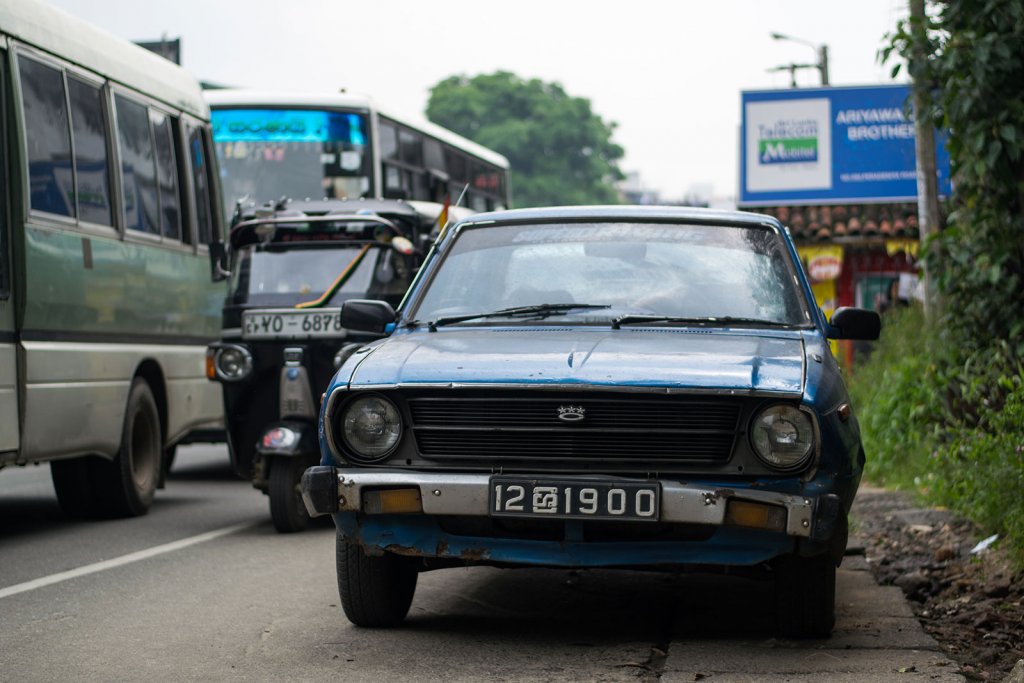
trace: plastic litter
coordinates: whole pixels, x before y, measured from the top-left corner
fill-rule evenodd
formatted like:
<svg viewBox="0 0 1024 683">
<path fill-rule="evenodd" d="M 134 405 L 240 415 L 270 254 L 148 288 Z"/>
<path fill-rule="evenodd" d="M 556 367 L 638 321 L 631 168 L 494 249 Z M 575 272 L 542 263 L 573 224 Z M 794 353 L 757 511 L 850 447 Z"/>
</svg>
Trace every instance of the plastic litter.
<svg viewBox="0 0 1024 683">
<path fill-rule="evenodd" d="M 998 533 L 984 539 L 971 549 L 970 554 L 975 555 L 982 553 L 998 540 Z"/>
</svg>

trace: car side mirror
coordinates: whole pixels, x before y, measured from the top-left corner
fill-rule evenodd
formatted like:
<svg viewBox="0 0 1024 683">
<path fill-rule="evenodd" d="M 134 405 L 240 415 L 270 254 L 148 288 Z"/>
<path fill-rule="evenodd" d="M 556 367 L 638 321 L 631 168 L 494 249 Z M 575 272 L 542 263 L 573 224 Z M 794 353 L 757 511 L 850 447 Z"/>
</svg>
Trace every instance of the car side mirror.
<svg viewBox="0 0 1024 683">
<path fill-rule="evenodd" d="M 208 247 L 211 269 L 211 280 L 215 282 L 219 282 L 227 279 L 230 275 L 230 271 L 227 270 L 227 254 L 225 244 L 219 240 L 209 243 Z"/>
<path fill-rule="evenodd" d="M 341 323 L 344 328 L 356 331 L 384 334 L 387 326 L 395 321 L 397 317 L 393 307 L 385 301 L 375 300 L 354 299 L 344 302 L 341 311 Z"/>
<path fill-rule="evenodd" d="M 864 309 L 849 307 L 840 307 L 834 313 L 830 321 L 831 329 L 828 337 L 835 339 L 868 340 L 877 340 L 880 334 L 881 326 L 881 319 L 877 312 Z"/>
</svg>

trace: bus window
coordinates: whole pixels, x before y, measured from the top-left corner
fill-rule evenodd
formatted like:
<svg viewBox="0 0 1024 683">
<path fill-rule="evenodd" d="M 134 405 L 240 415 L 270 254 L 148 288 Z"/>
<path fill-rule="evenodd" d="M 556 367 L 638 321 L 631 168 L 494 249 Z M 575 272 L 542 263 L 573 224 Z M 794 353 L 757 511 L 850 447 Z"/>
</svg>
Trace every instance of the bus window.
<svg viewBox="0 0 1024 683">
<path fill-rule="evenodd" d="M 181 215 L 177 179 L 176 164 L 170 118 L 162 114 L 151 112 L 156 152 L 160 201 L 161 230 L 164 237 L 175 240 L 181 240 Z"/>
<path fill-rule="evenodd" d="M 442 172 L 446 172 L 446 165 L 441 143 L 437 140 L 427 137 L 424 141 L 424 164 L 427 169 Z"/>
<path fill-rule="evenodd" d="M 399 139 L 400 157 L 402 162 L 415 167 L 421 167 L 423 163 L 422 138 L 420 135 L 406 130 L 399 130 Z"/>
<path fill-rule="evenodd" d="M 147 108 L 118 94 L 116 101 L 118 136 L 122 165 L 122 179 L 124 198 L 124 219 L 127 228 L 155 235 L 160 235 L 159 209 L 154 154 Z"/>
<path fill-rule="evenodd" d="M 389 123 L 382 121 L 379 126 L 380 142 L 379 140 L 381 158 L 384 160 L 394 159 L 398 157 L 398 135 L 396 127 Z"/>
<path fill-rule="evenodd" d="M 9 243 L 7 218 L 9 199 L 9 190 L 7 182 L 5 164 L 0 164 L 0 299 L 10 298 L 10 274 L 8 243 Z M 6 92 L 5 83 L 6 65 L 5 52 L 0 49 L 0 126 L 5 125 L 6 99 L 4 95 Z M 0 159 L 7 159 L 4 136 L 0 134 Z"/>
<path fill-rule="evenodd" d="M 108 155 L 108 132 L 101 88 L 79 79 L 69 74 L 67 79 L 71 112 L 72 131 L 74 142 L 74 159 L 78 218 L 83 221 L 108 226 L 113 226 Z"/>
<path fill-rule="evenodd" d="M 370 192 L 371 163 L 368 151 L 367 117 L 361 113 L 306 109 L 231 109 L 213 110 L 212 117 L 223 195 L 231 207 L 242 197 L 259 204 L 282 198 L 359 198 Z"/>
<path fill-rule="evenodd" d="M 212 226 L 214 213 L 209 175 L 209 169 L 206 161 L 207 157 L 201 128 L 193 124 L 186 123 L 197 214 L 198 244 L 209 244 L 213 238 L 213 231 Z"/>
<path fill-rule="evenodd" d="M 73 176 L 69 161 L 71 157 L 71 143 L 67 105 L 65 97 L 62 73 L 57 69 L 23 56 L 18 57 L 26 133 L 31 193 L 31 209 L 74 218 L 73 191 Z"/>
</svg>

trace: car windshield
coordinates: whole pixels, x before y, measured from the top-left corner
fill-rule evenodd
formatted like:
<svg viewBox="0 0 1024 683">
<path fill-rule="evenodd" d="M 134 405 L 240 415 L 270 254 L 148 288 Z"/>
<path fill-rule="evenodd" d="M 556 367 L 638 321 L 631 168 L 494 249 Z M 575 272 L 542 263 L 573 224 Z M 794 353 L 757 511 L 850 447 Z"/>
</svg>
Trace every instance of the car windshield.
<svg viewBox="0 0 1024 683">
<path fill-rule="evenodd" d="M 288 307 L 320 298 L 349 265 L 355 263 L 355 269 L 343 285 L 327 304 L 338 305 L 349 298 L 371 298 L 388 300 L 396 306 L 409 283 L 411 272 L 407 258 L 387 248 L 370 247 L 361 258 L 362 246 L 354 244 L 323 248 L 299 248 L 265 247 L 250 245 L 239 250 L 232 271 L 230 298 L 234 304 L 253 306 Z"/>
<path fill-rule="evenodd" d="M 517 307 L 545 304 L 586 304 L 577 309 L 562 305 L 537 317 L 595 323 L 624 322 L 687 322 L 796 325 L 809 325 L 810 316 L 794 277 L 793 267 L 781 235 L 767 228 L 636 222 L 611 222 L 467 227 L 460 230 L 408 318 L 423 322 L 467 317 L 454 324 L 494 324 L 501 321 L 502 315 L 473 318 L 472 313 L 488 314 Z"/>
<path fill-rule="evenodd" d="M 247 198 L 258 205 L 285 197 L 296 199 L 355 198 L 366 196 L 370 190 L 370 164 L 366 118 L 361 114 L 338 111 L 233 108 L 212 110 L 211 115 L 212 126 L 226 208 L 230 214 L 237 200 Z"/>
</svg>

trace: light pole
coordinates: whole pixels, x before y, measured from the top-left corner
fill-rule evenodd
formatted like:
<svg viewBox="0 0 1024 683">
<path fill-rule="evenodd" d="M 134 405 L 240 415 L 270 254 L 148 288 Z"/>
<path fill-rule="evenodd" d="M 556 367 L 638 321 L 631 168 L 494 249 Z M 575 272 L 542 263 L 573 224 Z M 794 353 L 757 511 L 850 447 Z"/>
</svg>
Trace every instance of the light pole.
<svg viewBox="0 0 1024 683">
<path fill-rule="evenodd" d="M 776 71 L 781 70 L 790 70 L 792 78 L 792 85 L 796 88 L 795 77 L 795 70 L 799 68 L 815 68 L 819 70 L 821 78 L 821 84 L 826 86 L 830 84 L 828 68 L 828 46 L 824 44 L 819 46 L 809 41 L 779 33 L 775 32 L 770 34 L 773 39 L 778 40 L 786 40 L 806 45 L 815 50 L 818 60 L 816 64 L 792 64 L 776 67 L 772 70 Z"/>
</svg>

